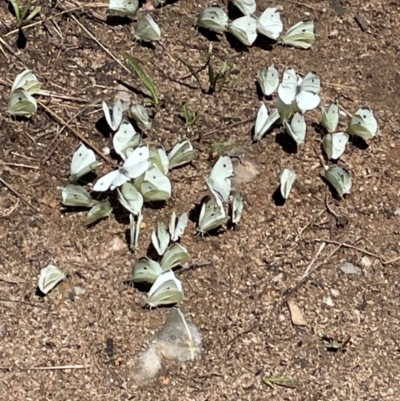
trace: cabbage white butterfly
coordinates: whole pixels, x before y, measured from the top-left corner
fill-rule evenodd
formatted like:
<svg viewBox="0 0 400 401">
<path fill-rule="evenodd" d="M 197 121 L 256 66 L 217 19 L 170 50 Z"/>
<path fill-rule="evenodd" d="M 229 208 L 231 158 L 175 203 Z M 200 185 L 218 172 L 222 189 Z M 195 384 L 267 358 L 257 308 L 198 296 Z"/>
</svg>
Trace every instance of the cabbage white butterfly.
<svg viewBox="0 0 400 401">
<path fill-rule="evenodd" d="M 199 219 L 197 230 L 200 234 L 204 234 L 219 227 L 227 222 L 229 218 L 226 214 L 226 212 L 222 203 L 213 198 L 203 203 L 200 214 Z"/>
<path fill-rule="evenodd" d="M 138 215 L 143 207 L 143 198 L 141 194 L 131 182 L 126 182 L 119 188 L 117 190 L 118 199 L 122 206 L 133 215 Z"/>
<path fill-rule="evenodd" d="M 236 224 L 240 221 L 242 214 L 244 206 L 244 202 L 242 194 L 239 192 L 234 192 L 231 196 L 231 218 L 232 224 Z"/>
<path fill-rule="evenodd" d="M 306 135 L 306 123 L 303 115 L 297 112 L 296 112 L 292 118 L 290 124 L 286 121 L 284 121 L 285 129 L 286 127 L 286 132 L 293 138 L 295 142 L 299 145 L 303 143 Z"/>
<path fill-rule="evenodd" d="M 360 137 L 365 140 L 365 141 L 374 137 L 378 131 L 378 125 L 377 121 L 374 116 L 372 110 L 368 106 L 364 106 L 357 110 L 356 114 L 351 118 L 347 131 L 351 135 Z"/>
<path fill-rule="evenodd" d="M 137 12 L 139 7 L 139 1 L 137 0 L 110 0 L 109 5 L 109 10 L 112 11 L 116 12 L 118 14 L 132 16 L 136 15 Z"/>
<path fill-rule="evenodd" d="M 97 201 L 93 199 L 87 191 L 81 186 L 72 184 L 68 184 L 62 191 L 62 203 L 64 206 L 81 207 L 91 207 L 95 205 Z"/>
<path fill-rule="evenodd" d="M 141 175 L 148 169 L 149 165 L 148 159 L 149 157 L 149 150 L 147 146 L 143 146 L 135 149 L 131 155 L 127 158 L 122 167 L 116 170 L 109 172 L 98 180 L 93 187 L 93 191 L 100 192 L 106 191 L 110 188 L 112 190 L 128 181 Z"/>
<path fill-rule="evenodd" d="M 159 201 L 163 201 L 169 199 L 171 196 L 171 183 L 167 176 L 164 175 L 157 167 L 153 165 L 145 173 L 143 179 L 139 179 L 140 185 L 140 192 L 142 193 L 143 197 L 146 202 Z"/>
<path fill-rule="evenodd" d="M 227 29 L 230 33 L 236 37 L 240 42 L 247 46 L 251 46 L 257 38 L 257 20 L 254 18 L 249 16 L 245 16 L 237 19 L 228 24 Z"/>
<path fill-rule="evenodd" d="M 262 69 L 259 73 L 257 77 L 257 81 L 259 84 L 262 91 L 265 96 L 271 96 L 275 92 L 279 85 L 279 75 L 277 70 L 274 66 L 273 64 L 267 68 Z"/>
<path fill-rule="evenodd" d="M 30 117 L 37 112 L 37 102 L 35 98 L 22 88 L 18 88 L 11 95 L 7 110 L 9 115 L 18 116 Z"/>
<path fill-rule="evenodd" d="M 134 35 L 137 40 L 141 40 L 147 42 L 158 41 L 161 36 L 161 30 L 150 14 L 146 14 L 146 15 L 138 20 L 136 30 Z"/>
<path fill-rule="evenodd" d="M 163 146 L 159 145 L 158 146 L 151 148 L 150 147 L 150 152 L 149 161 L 154 165 L 165 175 L 167 175 L 169 171 L 169 160 L 163 147 Z"/>
<path fill-rule="evenodd" d="M 281 43 L 302 49 L 307 49 L 311 47 L 315 40 L 314 29 L 314 21 L 300 21 L 293 26 L 289 28 L 285 36 L 282 38 Z"/>
<path fill-rule="evenodd" d="M 207 185 L 212 193 L 215 197 L 218 203 L 224 202 L 228 199 L 231 189 L 231 180 L 228 178 L 231 177 L 233 173 L 233 166 L 230 157 L 226 156 L 221 156 L 215 164 L 208 178 L 205 178 Z"/>
<path fill-rule="evenodd" d="M 189 163 L 193 159 L 195 151 L 191 143 L 188 139 L 185 138 L 180 141 L 176 143 L 168 155 L 169 163 L 169 168 L 172 169 L 183 165 Z"/>
<path fill-rule="evenodd" d="M 225 32 L 229 21 L 228 17 L 224 10 L 219 7 L 209 7 L 199 14 L 197 21 L 197 26 L 208 29 L 217 33 L 221 33 Z"/>
<path fill-rule="evenodd" d="M 85 224 L 86 226 L 90 225 L 99 220 L 103 218 L 107 217 L 111 214 L 113 209 L 109 200 L 107 199 L 103 200 L 97 201 L 95 205 L 89 210 Z"/>
<path fill-rule="evenodd" d="M 134 215 L 132 214 L 129 215 L 130 223 L 130 247 L 133 251 L 138 249 L 138 243 L 140 231 L 140 228 L 143 220 L 143 216 L 141 212 L 141 210 L 137 216 L 136 221 Z"/>
<path fill-rule="evenodd" d="M 281 122 L 284 123 L 285 121 L 289 121 L 295 112 L 299 110 L 298 108 L 295 100 L 290 104 L 286 104 L 281 100 L 279 96 L 278 96 L 276 101 L 276 105 L 280 118 Z"/>
<path fill-rule="evenodd" d="M 276 7 L 267 8 L 257 20 L 257 32 L 271 39 L 276 40 L 281 33 L 283 29 L 283 25 L 280 18 L 280 14 Z"/>
<path fill-rule="evenodd" d="M 190 255 L 185 247 L 175 242 L 171 247 L 167 249 L 160 263 L 163 270 L 169 270 L 174 268 L 178 266 L 183 266 L 189 259 Z"/>
<path fill-rule="evenodd" d="M 256 11 L 256 4 L 255 0 L 231 0 L 234 5 L 245 15 L 248 16 L 252 14 Z"/>
<path fill-rule="evenodd" d="M 102 103 L 102 107 L 104 114 L 106 120 L 109 126 L 112 131 L 117 131 L 122 121 L 123 117 L 123 105 L 121 100 L 118 100 L 113 106 L 111 109 L 104 100 Z"/>
<path fill-rule="evenodd" d="M 81 142 L 80 146 L 74 154 L 72 159 L 70 171 L 70 175 L 69 180 L 73 182 L 77 181 L 80 178 L 93 170 L 101 164 L 96 158 L 94 151 L 88 148 Z"/>
<path fill-rule="evenodd" d="M 140 104 L 136 104 L 131 107 L 131 114 L 135 121 L 143 125 L 145 129 L 150 129 L 152 125 L 149 115 L 146 108 L 142 105 Z"/>
<path fill-rule="evenodd" d="M 323 141 L 323 147 L 328 159 L 332 160 L 336 160 L 340 158 L 343 153 L 344 153 L 346 145 L 349 139 L 349 134 L 342 132 L 337 132 L 339 133 L 328 134 L 324 136 Z"/>
<path fill-rule="evenodd" d="M 140 144 L 141 138 L 140 134 L 135 131 L 132 125 L 129 121 L 124 120 L 120 126 L 118 130 L 114 135 L 113 140 L 113 146 L 115 151 L 123 160 L 127 160 L 127 151 L 137 147 Z"/>
<path fill-rule="evenodd" d="M 272 110 L 271 114 L 268 116 L 268 111 L 264 103 L 262 103 L 258 112 L 255 124 L 254 135 L 254 140 L 260 141 L 266 133 L 272 126 L 280 117 L 277 109 Z"/>
<path fill-rule="evenodd" d="M 37 78 L 30 69 L 26 69 L 21 72 L 21 73 L 17 75 L 12 86 L 11 93 L 15 92 L 18 89 L 22 89 L 26 92 L 32 95 L 40 91 L 40 87 L 41 85 Z"/>
<path fill-rule="evenodd" d="M 352 180 L 350 175 L 348 171 L 341 167 L 337 166 L 333 166 L 323 170 L 323 174 L 325 178 L 333 187 L 336 191 L 340 198 L 342 198 L 344 194 L 349 194 L 352 186 Z"/>
<path fill-rule="evenodd" d="M 158 222 L 157 225 L 157 230 L 153 231 L 151 238 L 152 242 L 154 248 L 160 256 L 162 256 L 166 250 L 169 244 L 170 240 L 170 236 L 167 230 L 166 225 L 162 222 Z"/>
<path fill-rule="evenodd" d="M 39 277 L 38 286 L 40 290 L 43 294 L 47 294 L 49 292 L 60 282 L 65 279 L 66 275 L 60 268 L 54 265 L 50 264 L 49 265 L 41 269 Z"/>
<path fill-rule="evenodd" d="M 182 285 L 181 281 L 176 278 L 172 270 L 168 270 L 160 275 L 155 281 L 149 291 L 147 300 L 147 304 L 151 307 L 158 307 L 156 306 L 175 304 L 181 302 L 183 299 L 183 292 Z"/>
<path fill-rule="evenodd" d="M 280 190 L 281 194 L 284 199 L 287 199 L 290 193 L 297 175 L 295 173 L 292 169 L 285 168 L 282 173 L 280 179 Z"/>
<path fill-rule="evenodd" d="M 159 263 L 150 259 L 146 257 L 142 257 L 135 262 L 133 269 L 131 278 L 132 282 L 137 283 L 154 283 L 157 278 L 163 273 L 163 271 Z"/>
<path fill-rule="evenodd" d="M 183 234 L 188 222 L 188 214 L 186 213 L 182 213 L 179 217 L 177 216 L 175 211 L 171 214 L 171 218 L 169 226 L 169 231 L 171 238 L 172 241 L 178 241 L 178 240 Z"/>
<path fill-rule="evenodd" d="M 278 94 L 280 99 L 287 105 L 292 104 L 294 100 L 296 101 L 298 108 L 304 112 L 316 108 L 320 102 L 320 98 L 318 94 L 320 91 L 320 80 L 318 76 L 310 71 L 304 78 L 298 77 L 294 69 L 288 69 L 284 72 L 282 81 L 278 88 Z"/>
<path fill-rule="evenodd" d="M 339 109 L 338 104 L 337 102 L 333 102 L 327 110 L 322 106 L 322 116 L 321 123 L 326 130 L 331 133 L 335 131 L 337 127 L 339 120 Z"/>
</svg>

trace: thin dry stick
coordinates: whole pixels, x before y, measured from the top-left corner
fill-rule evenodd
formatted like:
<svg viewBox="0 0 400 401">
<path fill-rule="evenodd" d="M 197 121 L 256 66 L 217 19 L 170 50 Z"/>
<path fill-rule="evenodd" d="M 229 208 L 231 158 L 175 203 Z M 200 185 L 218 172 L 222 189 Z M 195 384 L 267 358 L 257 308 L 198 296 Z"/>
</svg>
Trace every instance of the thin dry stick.
<svg viewBox="0 0 400 401">
<path fill-rule="evenodd" d="M 82 98 L 76 97 L 71 96 L 67 95 L 58 94 L 52 91 L 45 90 L 41 90 L 36 94 L 38 95 L 47 97 L 51 97 L 69 101 L 71 101 L 83 103 L 88 103 L 91 101 Z"/>
<path fill-rule="evenodd" d="M 315 239 L 316 242 L 324 242 L 334 244 L 341 244 L 342 247 L 353 249 L 363 253 L 381 260 L 384 260 L 384 257 L 373 253 L 361 248 L 355 246 L 344 242 L 340 242 L 331 240 L 321 239 Z"/>
<path fill-rule="evenodd" d="M 397 257 L 388 261 L 386 261 L 382 262 L 382 265 L 386 266 L 386 265 L 396 262 L 400 260 L 400 256 Z"/>
<path fill-rule="evenodd" d="M 89 365 L 65 365 L 63 366 L 58 366 L 40 367 L 22 368 L 21 370 L 25 371 L 30 370 L 61 370 L 80 369 L 85 369 L 91 366 Z"/>
<path fill-rule="evenodd" d="M 31 169 L 41 169 L 37 166 L 28 165 L 16 163 L 11 163 L 3 162 L 5 163 L 1 163 L 8 166 L 17 167 L 19 167 Z"/>
<path fill-rule="evenodd" d="M 131 75 L 131 71 L 115 56 L 92 34 L 85 26 L 81 24 L 77 18 L 73 15 L 71 15 L 71 17 L 85 32 L 87 34 L 109 55 L 112 58 L 126 71 Z"/>
<path fill-rule="evenodd" d="M 11 277 L 1 276 L 0 277 L 0 281 L 1 281 L 11 284 L 21 284 L 24 282 L 21 280 L 15 279 Z"/>
<path fill-rule="evenodd" d="M 39 99 L 38 102 L 43 109 L 48 113 L 58 122 L 67 128 L 79 139 L 85 144 L 91 148 L 104 160 L 108 163 L 112 165 L 116 165 L 94 145 L 80 134 L 78 131 L 73 128 L 59 116 L 46 106 Z"/>
<path fill-rule="evenodd" d="M 24 197 L 2 178 L 0 176 L 0 182 L 6 187 L 16 196 L 29 208 L 35 213 L 39 214 L 39 211 L 35 208 L 27 201 L 24 198 Z"/>
<path fill-rule="evenodd" d="M 6 212 L 1 215 L 0 214 L 0 218 L 8 217 L 10 215 L 15 211 L 19 204 L 19 198 L 17 198 L 15 204 Z"/>
<path fill-rule="evenodd" d="M 327 243 L 323 242 L 318 250 L 316 254 L 306 269 L 306 270 L 303 275 L 300 279 L 300 281 L 304 279 L 304 278 L 308 276 L 312 266 L 326 245 L 326 244 Z"/>
<path fill-rule="evenodd" d="M 204 138 L 228 129 L 232 128 L 236 126 L 250 122 L 251 122 L 255 119 L 251 118 L 253 119 L 248 119 L 237 122 L 215 130 L 209 132 L 199 136 L 192 141 L 195 141 L 200 140 Z"/>
</svg>

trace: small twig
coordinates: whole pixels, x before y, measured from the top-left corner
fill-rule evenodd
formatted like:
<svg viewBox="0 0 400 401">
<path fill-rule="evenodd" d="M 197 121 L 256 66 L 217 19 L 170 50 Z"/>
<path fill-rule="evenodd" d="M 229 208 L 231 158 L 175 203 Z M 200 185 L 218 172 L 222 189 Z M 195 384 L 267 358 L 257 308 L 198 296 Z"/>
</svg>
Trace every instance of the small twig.
<svg viewBox="0 0 400 401">
<path fill-rule="evenodd" d="M 67 128 L 79 139 L 85 144 L 91 148 L 104 160 L 108 163 L 112 165 L 114 165 L 114 164 L 111 159 L 110 159 L 99 150 L 95 145 L 91 144 L 91 142 L 84 138 L 78 131 L 73 128 L 59 116 L 45 105 L 44 104 L 44 103 L 39 100 L 38 101 L 38 102 L 43 109 L 48 113 L 58 122 Z"/>
<path fill-rule="evenodd" d="M 228 125 L 222 128 L 217 129 L 201 135 L 202 134 L 198 135 L 198 137 L 194 139 L 193 140 L 193 141 L 197 141 L 209 136 L 214 135 L 212 134 L 218 133 L 225 130 L 230 129 L 239 125 L 254 121 L 254 118 L 250 118 L 252 119 L 248 119 L 244 120 L 234 123 Z"/>
<path fill-rule="evenodd" d="M 28 165 L 16 163 L 11 163 L 3 162 L 2 164 L 9 166 L 15 167 L 19 167 L 31 169 L 37 169 L 35 170 L 41 169 L 37 166 Z"/>
<path fill-rule="evenodd" d="M 40 367 L 22 368 L 20 369 L 24 371 L 31 370 L 61 370 L 80 369 L 85 369 L 91 366 L 89 365 L 65 365 L 63 366 L 56 366 Z"/>
<path fill-rule="evenodd" d="M 382 262 L 382 266 L 383 264 L 384 266 L 398 261 L 400 260 L 400 256 L 399 256 L 395 258 L 387 261 Z"/>
<path fill-rule="evenodd" d="M 181 272 L 186 271 L 203 267 L 207 266 L 212 265 L 212 261 L 208 261 L 200 263 L 197 264 L 193 264 L 189 265 L 188 263 L 181 267 L 180 270 Z"/>
<path fill-rule="evenodd" d="M 58 94 L 52 91 L 45 90 L 41 90 L 36 94 L 38 95 L 47 97 L 51 97 L 68 101 L 71 101 L 83 103 L 88 103 L 91 101 L 82 98 L 66 95 Z"/>
<path fill-rule="evenodd" d="M 22 284 L 23 282 L 24 281 L 20 280 L 9 277 L 4 276 L 0 276 L 0 281 L 2 281 L 6 283 L 13 284 Z"/>
<path fill-rule="evenodd" d="M 321 239 L 315 239 L 316 242 L 324 242 L 338 245 L 339 244 L 344 247 L 347 248 L 353 249 L 368 255 L 376 258 L 380 260 L 384 260 L 384 257 L 373 253 L 366 250 L 344 242 L 340 242 L 331 240 Z"/>
<path fill-rule="evenodd" d="M 24 198 L 24 197 L 2 178 L 0 176 L 0 182 L 6 187 L 16 196 L 29 208 L 35 213 L 39 214 L 40 212 L 35 208 L 27 201 Z"/>
<path fill-rule="evenodd" d="M 15 203 L 12 207 L 11 206 L 9 210 L 0 216 L 0 218 L 9 217 L 7 216 L 11 215 L 14 210 L 18 207 L 19 203 L 19 198 L 17 198 Z M 1 281 L 1 277 L 0 279 Z"/>
<path fill-rule="evenodd" d="M 318 250 L 316 254 L 306 269 L 306 270 L 303 275 L 300 279 L 299 282 L 308 276 L 312 266 L 326 245 L 326 244 L 327 243 L 323 242 Z"/>
</svg>

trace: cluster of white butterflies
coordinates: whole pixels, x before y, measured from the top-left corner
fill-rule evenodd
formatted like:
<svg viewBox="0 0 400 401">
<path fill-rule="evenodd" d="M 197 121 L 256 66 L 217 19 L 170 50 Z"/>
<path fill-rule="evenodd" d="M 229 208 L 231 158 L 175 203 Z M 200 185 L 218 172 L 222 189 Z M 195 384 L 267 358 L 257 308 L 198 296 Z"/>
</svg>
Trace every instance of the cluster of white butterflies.
<svg viewBox="0 0 400 401">
<path fill-rule="evenodd" d="M 209 177 L 205 177 L 206 183 L 213 196 L 204 202 L 203 202 L 200 213 L 197 230 L 199 234 L 203 235 L 210 231 L 215 230 L 224 224 L 231 218 L 231 224 L 236 225 L 241 218 L 244 205 L 244 201 L 241 193 L 235 191 L 231 193 L 231 182 L 230 178 L 233 174 L 233 166 L 230 157 L 226 156 L 221 156 L 213 167 Z M 223 203 L 229 201 L 229 212 L 228 214 Z"/>
<path fill-rule="evenodd" d="M 321 100 L 319 94 L 321 86 L 319 77 L 314 73 L 310 72 L 303 79 L 291 68 L 285 71 L 281 82 L 279 82 L 279 74 L 275 66 L 271 66 L 260 71 L 257 80 L 264 95 L 271 96 L 277 89 L 278 93 L 276 108 L 269 113 L 263 101 L 257 114 L 254 131 L 254 140 L 260 141 L 278 120 L 284 127 L 287 134 L 299 145 L 303 143 L 306 137 L 307 125 L 305 120 L 304 113 L 317 107 Z M 366 141 L 374 137 L 378 132 L 378 124 L 371 109 L 367 106 L 361 107 L 351 118 L 346 131 L 337 131 L 340 115 L 338 102 L 334 102 L 326 110 L 322 105 L 322 112 L 321 125 L 326 132 L 321 141 L 328 160 L 338 160 L 344 152 L 350 135 L 359 137 Z M 338 166 L 323 169 L 323 175 L 332 185 L 340 197 L 350 192 L 352 181 L 348 171 Z"/>
<path fill-rule="evenodd" d="M 26 69 L 17 75 L 12 86 L 11 95 L 8 106 L 8 114 L 16 116 L 30 117 L 36 113 L 37 109 L 37 101 L 32 95 L 39 92 L 41 84 L 31 70 Z"/>
<path fill-rule="evenodd" d="M 137 260 L 133 269 L 131 279 L 133 283 L 146 283 L 153 284 L 148 293 L 147 304 L 151 307 L 180 303 L 183 299 L 182 283 L 175 276 L 172 270 L 177 267 L 182 266 L 189 260 L 189 254 L 186 248 L 177 242 L 183 234 L 188 222 L 188 214 L 184 213 L 178 216 L 174 211 L 170 220 L 168 231 L 164 222 L 158 222 L 157 229 L 153 231 L 151 238 L 153 247 L 159 256 L 161 260 L 157 261 L 151 259 L 147 257 L 143 257 Z M 140 225 L 135 226 L 137 231 L 130 233 L 134 238 L 138 238 Z"/>
<path fill-rule="evenodd" d="M 143 145 L 141 135 L 137 132 L 129 121 L 123 119 L 123 107 L 121 101 L 117 101 L 111 109 L 104 101 L 103 110 L 108 124 L 113 133 L 113 146 L 115 151 L 124 162 L 119 168 L 108 173 L 99 179 L 92 187 L 92 191 L 101 192 L 116 189 L 118 199 L 122 206 L 134 216 L 140 216 L 144 202 L 151 202 L 164 201 L 170 198 L 172 189 L 170 180 L 167 176 L 169 170 L 189 163 L 193 158 L 195 152 L 192 145 L 188 139 L 183 139 L 174 145 L 168 155 L 162 146 L 150 147 Z M 98 201 L 92 198 L 85 188 L 75 183 L 82 177 L 92 171 L 101 164 L 97 159 L 94 152 L 82 143 L 73 156 L 71 166 L 70 183 L 62 190 L 62 201 L 65 206 L 82 207 L 91 207 L 86 224 L 91 224 L 101 218 L 109 216 L 112 211 L 111 205 L 108 199 Z M 152 125 L 144 106 L 136 105 L 131 108 L 131 113 L 144 127 Z"/>
<path fill-rule="evenodd" d="M 161 36 L 161 30 L 158 24 L 154 20 L 150 14 L 147 14 L 139 18 L 138 18 L 134 36 L 137 40 L 141 41 L 148 42 L 158 41 Z M 131 17 L 136 15 L 138 11 L 139 7 L 139 0 L 110 0 L 109 7 L 109 11 L 118 15 L 123 16 L 127 16 Z M 167 0 L 157 0 L 156 6 L 162 4 Z"/>
<path fill-rule="evenodd" d="M 256 0 L 231 0 L 234 5 L 245 15 L 231 22 L 230 23 L 227 13 L 219 7 L 214 6 L 206 9 L 198 16 L 197 25 L 210 30 L 216 33 L 221 34 L 227 31 L 236 37 L 242 43 L 247 46 L 252 46 L 257 38 L 258 33 L 282 44 L 304 49 L 308 49 L 315 42 L 314 25 L 313 21 L 301 21 L 292 26 L 282 38 L 278 41 L 283 29 L 283 26 L 278 9 L 275 7 L 268 8 L 257 18 L 253 16 L 256 10 Z"/>
</svg>

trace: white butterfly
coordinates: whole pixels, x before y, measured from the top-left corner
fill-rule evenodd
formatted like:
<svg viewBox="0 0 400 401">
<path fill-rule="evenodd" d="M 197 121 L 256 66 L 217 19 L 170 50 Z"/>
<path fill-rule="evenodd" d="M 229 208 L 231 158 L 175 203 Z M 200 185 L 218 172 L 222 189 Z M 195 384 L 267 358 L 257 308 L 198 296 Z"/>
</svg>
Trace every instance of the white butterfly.
<svg viewBox="0 0 400 401">
<path fill-rule="evenodd" d="M 239 192 L 234 192 L 231 196 L 231 218 L 232 224 L 236 224 L 240 221 L 242 214 L 244 206 L 244 202 L 242 194 Z"/>
<path fill-rule="evenodd" d="M 136 15 L 137 12 L 139 7 L 139 1 L 137 0 L 110 0 L 109 5 L 109 10 L 117 12 L 119 14 L 132 16 Z"/>
<path fill-rule="evenodd" d="M 177 216 L 175 211 L 171 214 L 171 218 L 169 226 L 169 231 L 171 238 L 172 241 L 178 241 L 178 240 L 183 234 L 188 222 L 188 215 L 187 213 L 183 213 L 179 216 Z"/>
<path fill-rule="evenodd" d="M 299 110 L 297 106 L 297 104 L 295 100 L 290 104 L 286 104 L 281 100 L 279 96 L 278 95 L 276 102 L 276 107 L 278 111 L 280 118 L 281 122 L 284 123 L 285 121 L 289 121 L 295 112 Z"/>
<path fill-rule="evenodd" d="M 224 207 L 220 200 L 212 198 L 203 203 L 199 217 L 199 220 L 197 230 L 199 234 L 204 234 L 217 228 L 221 226 L 226 223 L 230 219 L 227 215 Z"/>
<path fill-rule="evenodd" d="M 46 294 L 50 291 L 60 282 L 65 279 L 66 275 L 60 268 L 54 265 L 50 264 L 44 268 L 42 268 L 40 274 L 38 284 L 39 290 L 44 294 Z"/>
<path fill-rule="evenodd" d="M 113 140 L 113 146 L 115 151 L 123 160 L 127 160 L 127 153 L 131 151 L 135 148 L 140 144 L 141 138 L 140 134 L 136 132 L 132 125 L 129 121 L 124 120 L 120 126 L 118 130 L 114 135 Z"/>
<path fill-rule="evenodd" d="M 223 156 L 216 162 L 208 178 L 205 178 L 207 185 L 212 193 L 216 197 L 217 203 L 221 203 L 227 201 L 231 190 L 231 180 L 228 178 L 231 177 L 233 173 L 233 166 L 230 157 L 226 156 Z"/>
<path fill-rule="evenodd" d="M 225 32 L 229 21 L 228 16 L 220 7 L 209 7 L 199 14 L 197 21 L 197 26 L 208 29 L 217 33 L 221 33 Z"/>
<path fill-rule="evenodd" d="M 357 110 L 356 114 L 351 118 L 347 131 L 351 135 L 360 137 L 365 140 L 371 139 L 377 134 L 378 130 L 378 125 L 377 121 L 374 116 L 372 111 L 367 105 Z"/>
<path fill-rule="evenodd" d="M 160 256 L 162 256 L 166 250 L 169 244 L 170 240 L 170 236 L 167 230 L 166 225 L 162 222 L 158 222 L 157 225 L 157 230 L 153 231 L 151 238 L 154 248 Z"/>
<path fill-rule="evenodd" d="M 167 176 L 164 175 L 157 167 L 153 165 L 145 172 L 144 176 L 140 177 L 135 184 L 138 188 L 139 187 L 144 199 L 146 202 L 161 201 L 168 200 L 171 196 L 171 183 Z"/>
<path fill-rule="evenodd" d="M 236 37 L 240 42 L 247 46 L 251 46 L 257 38 L 257 20 L 254 18 L 249 16 L 245 16 L 237 19 L 228 24 L 227 29 L 230 33 Z"/>
<path fill-rule="evenodd" d="M 144 129 L 150 129 L 152 125 L 149 115 L 146 108 L 142 105 L 140 104 L 136 104 L 131 107 L 131 114 L 135 121 L 141 124 L 146 128 Z"/>
<path fill-rule="evenodd" d="M 113 209 L 109 200 L 108 199 L 104 199 L 104 200 L 97 201 L 93 207 L 89 210 L 85 224 L 87 226 L 103 218 L 110 216 L 113 210 Z"/>
<path fill-rule="evenodd" d="M 97 201 L 93 199 L 87 191 L 81 185 L 68 184 L 62 191 L 62 203 L 64 206 L 81 207 L 90 207 L 94 206 Z"/>
<path fill-rule="evenodd" d="M 339 107 L 337 102 L 333 102 L 327 110 L 322 106 L 322 116 L 321 123 L 325 128 L 327 131 L 331 133 L 335 131 L 337 127 L 339 120 Z"/>
<path fill-rule="evenodd" d="M 121 100 L 118 100 L 111 109 L 104 100 L 102 106 L 105 118 L 109 126 L 112 131 L 117 131 L 122 121 L 123 117 L 123 105 Z"/>
<path fill-rule="evenodd" d="M 329 160 L 335 160 L 339 159 L 344 152 L 346 147 L 346 145 L 349 139 L 349 134 L 342 132 L 337 132 L 339 133 L 328 134 L 324 136 L 323 141 L 323 148 Z"/>
<path fill-rule="evenodd" d="M 163 146 L 159 145 L 158 146 L 150 148 L 150 154 L 149 161 L 154 165 L 165 175 L 167 175 L 169 171 L 169 160 L 163 147 Z"/>
<path fill-rule="evenodd" d="M 110 188 L 112 190 L 130 180 L 131 179 L 136 178 L 143 174 L 149 168 L 149 150 L 147 146 L 142 146 L 135 149 L 131 155 L 127 158 L 122 167 L 108 173 L 97 181 L 93 187 L 93 191 L 100 192 L 106 191 Z"/>
<path fill-rule="evenodd" d="M 349 172 L 341 167 L 337 166 L 333 166 L 324 170 L 324 176 L 327 181 L 333 186 L 340 198 L 342 198 L 344 194 L 349 194 L 352 186 L 352 180 Z"/>
<path fill-rule="evenodd" d="M 118 199 L 122 206 L 133 215 L 138 215 L 143 207 L 143 197 L 142 195 L 131 182 L 126 182 L 119 188 L 117 190 Z"/>
<path fill-rule="evenodd" d="M 7 111 L 9 115 L 17 116 L 30 117 L 37 112 L 37 101 L 33 96 L 23 89 L 19 88 L 14 91 L 11 95 Z"/>
<path fill-rule="evenodd" d="M 270 116 L 266 107 L 264 103 L 262 103 L 257 114 L 255 125 L 254 134 L 254 140 L 260 141 L 266 133 L 272 126 L 280 117 L 277 109 L 272 110 Z"/>
<path fill-rule="evenodd" d="M 142 257 L 135 262 L 133 269 L 131 278 L 132 282 L 137 283 L 154 283 L 157 278 L 163 273 L 163 271 L 159 263 L 150 259 L 146 257 Z"/>
<path fill-rule="evenodd" d="M 306 134 L 306 125 L 304 117 L 305 116 L 299 113 L 297 111 L 292 118 L 290 124 L 286 121 L 284 121 L 284 126 L 285 124 L 286 131 L 294 140 L 298 145 L 302 144 L 304 142 Z"/>
<path fill-rule="evenodd" d="M 32 95 L 40 91 L 40 87 L 41 85 L 37 78 L 30 69 L 24 69 L 21 73 L 17 75 L 12 86 L 11 93 L 14 93 L 18 89 L 22 89 L 26 92 Z"/>
<path fill-rule="evenodd" d="M 283 25 L 280 18 L 280 13 L 276 7 L 267 8 L 257 20 L 257 32 L 274 40 L 278 38 L 281 33 L 283 29 Z"/>
<path fill-rule="evenodd" d="M 83 176 L 92 171 L 101 164 L 96 158 L 94 151 L 88 148 L 87 148 L 82 142 L 80 146 L 74 154 L 72 159 L 70 171 L 70 175 L 69 180 L 72 181 L 76 181 Z"/>
<path fill-rule="evenodd" d="M 158 307 L 156 306 L 175 304 L 181 302 L 183 299 L 183 292 L 182 285 L 181 281 L 176 278 L 172 270 L 168 270 L 160 275 L 155 281 L 149 291 L 147 300 L 147 304 L 151 307 Z"/>
<path fill-rule="evenodd" d="M 271 96 L 275 92 L 279 85 L 279 75 L 277 70 L 274 66 L 273 64 L 267 68 L 262 69 L 257 76 L 257 80 L 264 95 L 267 96 Z"/>
<path fill-rule="evenodd" d="M 160 263 L 163 270 L 169 270 L 174 268 L 178 266 L 182 266 L 188 261 L 190 256 L 186 248 L 180 244 L 176 243 L 171 246 L 171 247 L 167 249 Z"/>
<path fill-rule="evenodd" d="M 256 10 L 256 4 L 255 0 L 231 0 L 232 2 L 243 14 L 248 16 L 249 15 L 253 14 Z"/>
<path fill-rule="evenodd" d="M 141 212 L 142 211 L 140 211 L 136 218 L 136 222 L 133 214 L 129 214 L 130 224 L 130 247 L 133 251 L 138 249 L 138 243 L 141 225 L 143 220 L 143 216 Z"/>
<path fill-rule="evenodd" d="M 176 143 L 168 155 L 169 163 L 169 168 L 172 169 L 181 166 L 190 162 L 194 158 L 195 151 L 191 143 L 188 139 L 185 138 L 180 141 Z"/>
<path fill-rule="evenodd" d="M 314 29 L 314 25 L 313 21 L 300 21 L 293 26 L 289 28 L 285 36 L 282 38 L 281 43 L 295 47 L 303 49 L 308 49 L 313 44 L 315 40 Z"/>
<path fill-rule="evenodd" d="M 287 105 L 292 104 L 294 100 L 296 101 L 298 108 L 304 112 L 316 108 L 320 102 L 320 97 L 318 94 L 320 91 L 320 80 L 318 76 L 310 71 L 304 78 L 298 77 L 294 69 L 288 69 L 284 72 L 282 81 L 278 88 L 278 94 L 280 99 Z"/>
<path fill-rule="evenodd" d="M 146 14 L 146 15 L 138 20 L 135 34 L 135 38 L 147 42 L 158 41 L 161 36 L 161 30 L 150 14 Z"/>
<path fill-rule="evenodd" d="M 294 171 L 290 169 L 286 168 L 285 168 L 282 173 L 280 179 L 280 190 L 281 194 L 284 199 L 287 199 L 290 193 L 293 186 L 294 182 L 296 179 L 296 175 Z"/>
</svg>

